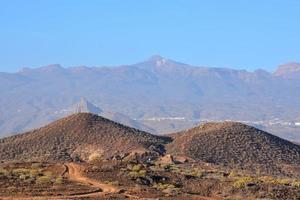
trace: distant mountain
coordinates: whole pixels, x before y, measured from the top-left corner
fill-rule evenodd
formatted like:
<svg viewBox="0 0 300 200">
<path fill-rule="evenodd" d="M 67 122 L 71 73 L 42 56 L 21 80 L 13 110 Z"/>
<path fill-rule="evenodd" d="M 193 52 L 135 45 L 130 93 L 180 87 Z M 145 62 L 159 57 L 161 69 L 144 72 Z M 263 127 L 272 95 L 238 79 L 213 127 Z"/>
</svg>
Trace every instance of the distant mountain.
<svg viewBox="0 0 300 200">
<path fill-rule="evenodd" d="M 298 79 L 299 81 L 300 77 L 300 63 L 286 63 L 288 64 L 280 65 L 279 67 L 274 74 L 275 76 L 279 76 L 285 78 L 289 78 Z"/>
<path fill-rule="evenodd" d="M 168 138 L 156 136 L 128 127 L 122 125 L 96 115 L 85 113 L 75 114 L 52 123 L 46 126 L 36 130 L 15 136 L 8 137 L 0 140 L 0 160 L 38 160 L 75 161 L 82 160 L 87 161 L 96 157 L 103 159 L 112 157 L 116 155 L 126 155 L 134 152 L 141 153 L 146 152 L 160 155 L 164 150 L 162 145 L 168 141 Z"/>
<path fill-rule="evenodd" d="M 84 98 L 82 98 L 79 103 L 74 106 L 74 109 L 71 109 L 71 113 L 73 111 L 75 113 L 90 113 L 99 114 L 103 112 L 103 110 L 102 110 L 91 103 Z"/>
<path fill-rule="evenodd" d="M 233 168 L 237 168 L 249 170 L 254 170 L 269 173 L 288 174 L 287 165 L 298 167 L 298 171 L 300 174 L 300 146 L 250 126 L 234 122 L 224 122 L 220 123 L 208 123 L 173 135 L 174 141 L 168 145 L 168 153 L 179 156 L 189 157 L 193 159 Z"/>
<path fill-rule="evenodd" d="M 104 111 L 94 105 L 90 102 L 88 101 L 84 98 L 82 98 L 79 103 L 76 104 L 72 106 L 67 111 L 66 115 L 72 113 L 70 114 L 77 113 L 89 113 L 96 114 L 103 117 L 130 127 L 145 131 L 151 133 L 155 133 L 155 130 L 135 120 L 134 120 L 123 114 L 115 112 Z"/>
<path fill-rule="evenodd" d="M 80 101 L 80 97 L 85 97 L 103 110 L 115 113 L 121 113 L 154 129 L 166 132 L 172 132 L 184 128 L 188 128 L 201 120 L 229 120 L 267 123 L 271 121 L 280 122 L 296 122 L 300 117 L 300 83 L 296 64 L 291 67 L 280 67 L 274 74 L 261 70 L 251 72 L 240 70 L 191 66 L 159 56 L 154 56 L 147 60 L 136 64 L 113 67 L 88 67 L 84 66 L 64 68 L 57 64 L 34 69 L 28 68 L 16 73 L 0 73 L 0 136 L 32 129 L 53 121 L 59 117 L 66 116 L 61 114 L 68 108 Z M 294 140 L 299 140 L 293 130 L 293 137 L 285 137 Z M 159 120 L 163 118 L 177 119 L 169 121 Z M 179 118 L 184 119 L 177 123 Z"/>
</svg>

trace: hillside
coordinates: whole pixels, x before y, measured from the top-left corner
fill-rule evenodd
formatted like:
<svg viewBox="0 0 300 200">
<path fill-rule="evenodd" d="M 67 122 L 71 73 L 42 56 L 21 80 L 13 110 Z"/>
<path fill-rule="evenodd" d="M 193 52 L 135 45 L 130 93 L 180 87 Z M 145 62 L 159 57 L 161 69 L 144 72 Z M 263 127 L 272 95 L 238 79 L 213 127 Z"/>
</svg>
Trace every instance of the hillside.
<svg viewBox="0 0 300 200">
<path fill-rule="evenodd" d="M 155 133 L 155 130 L 143 124 L 136 120 L 134 120 L 127 116 L 121 113 L 105 111 L 90 102 L 84 98 L 82 98 L 79 103 L 77 103 L 69 108 L 64 111 L 66 112 L 61 113 L 63 117 L 63 115 L 68 115 L 76 113 L 83 113 L 81 112 L 96 114 L 103 117 L 127 126 L 151 133 Z"/>
<path fill-rule="evenodd" d="M 263 70 L 259 70 L 252 72 L 242 70 L 194 66 L 158 56 L 154 56 L 144 61 L 133 64 L 110 67 L 88 67 L 82 66 L 65 68 L 59 65 L 51 65 L 33 69 L 28 68 L 16 73 L 0 73 L 0 90 L 1 94 L 0 105 L 0 138 L 12 133 L 28 131 L 45 125 L 59 118 L 58 113 L 79 101 L 81 97 L 85 97 L 103 110 L 115 113 L 121 113 L 131 118 L 145 122 L 152 128 L 166 132 L 172 132 L 191 127 L 193 121 L 206 120 L 225 120 L 259 122 L 269 125 L 269 122 L 292 122 L 300 117 L 300 110 L 295 108 L 300 108 L 300 78 L 297 63 L 283 65 L 274 73 L 270 73 Z M 287 130 L 279 136 L 293 140 L 299 140 L 299 134 L 293 135 L 295 131 L 283 126 Z M 168 118 L 169 117 L 181 117 L 186 121 L 152 121 L 148 119 Z M 288 137 L 289 133 L 293 137 Z"/>
<path fill-rule="evenodd" d="M 208 123 L 179 133 L 173 134 L 174 141 L 168 145 L 167 150 L 170 154 L 187 156 L 195 160 L 199 160 L 232 168 L 236 168 L 249 170 L 257 172 L 277 173 L 284 173 L 285 167 L 288 166 L 294 166 L 296 167 L 300 165 L 300 146 L 252 127 L 240 123 L 232 122 L 225 122 L 221 123 Z M 300 167 L 296 169 L 300 174 Z"/>
<path fill-rule="evenodd" d="M 107 158 L 116 155 L 123 155 L 134 151 L 139 152 L 149 151 L 157 154 L 164 150 L 163 149 L 162 145 L 166 140 L 165 138 L 149 134 L 114 122 L 96 115 L 85 113 L 78 114 L 75 114 L 57 121 L 39 129 L 19 135 L 6 138 L 0 140 L 0 156 L 1 160 L 18 159 L 27 160 L 86 160 L 97 157 Z"/>
</svg>

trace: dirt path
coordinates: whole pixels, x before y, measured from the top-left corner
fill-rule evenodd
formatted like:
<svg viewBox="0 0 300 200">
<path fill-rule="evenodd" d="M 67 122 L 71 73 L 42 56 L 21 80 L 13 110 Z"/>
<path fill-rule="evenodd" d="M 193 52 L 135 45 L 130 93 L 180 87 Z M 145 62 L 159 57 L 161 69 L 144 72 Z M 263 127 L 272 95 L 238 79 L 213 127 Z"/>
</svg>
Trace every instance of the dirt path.
<svg viewBox="0 0 300 200">
<path fill-rule="evenodd" d="M 117 193 L 119 190 L 117 187 L 107 184 L 100 182 L 100 181 L 89 178 L 84 175 L 84 166 L 74 163 L 68 163 L 63 165 L 66 167 L 62 175 L 66 177 L 70 180 L 84 184 L 94 187 L 99 189 L 92 192 L 88 192 L 77 194 L 62 196 L 55 196 L 33 197 L 0 197 L 0 200 L 46 200 L 50 199 L 57 200 L 64 200 L 76 198 L 93 197 L 99 197 L 113 193 Z M 133 195 L 128 194 L 125 192 L 124 194 L 127 198 L 132 199 L 141 199 L 140 197 Z M 199 200 L 219 200 L 218 198 L 208 197 L 199 197 Z"/>
<path fill-rule="evenodd" d="M 88 197 L 98 197 L 112 193 L 115 193 L 119 191 L 118 188 L 108 184 L 106 184 L 96 180 L 88 178 L 89 177 L 84 176 L 84 167 L 80 165 L 73 163 L 67 163 L 69 164 L 64 164 L 65 168 L 66 168 L 62 176 L 66 176 L 70 180 L 92 186 L 93 187 L 97 188 L 99 189 L 92 192 L 88 192 L 77 194 L 65 196 L 56 196 L 34 197 L 0 197 L 0 200 L 46 200 L 48 199 L 63 200 L 75 198 Z"/>
<path fill-rule="evenodd" d="M 72 163 L 65 164 L 65 165 L 67 169 L 66 172 L 68 176 L 69 179 L 74 181 L 89 185 L 99 188 L 99 192 L 96 193 L 101 193 L 101 195 L 118 192 L 118 189 L 115 187 L 111 185 L 103 183 L 93 179 L 91 179 L 83 175 L 84 168 L 80 165 L 73 163 Z M 94 193 L 92 193 L 88 195 L 94 195 Z"/>
</svg>

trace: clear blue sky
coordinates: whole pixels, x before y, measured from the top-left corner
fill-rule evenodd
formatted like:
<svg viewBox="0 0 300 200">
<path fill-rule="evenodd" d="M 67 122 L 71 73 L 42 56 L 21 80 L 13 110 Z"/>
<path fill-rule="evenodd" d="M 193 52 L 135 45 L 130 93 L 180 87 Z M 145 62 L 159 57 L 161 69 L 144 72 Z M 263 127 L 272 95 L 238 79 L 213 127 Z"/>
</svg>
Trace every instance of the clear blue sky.
<svg viewBox="0 0 300 200">
<path fill-rule="evenodd" d="M 65 66 L 85 65 L 90 66 L 129 64 L 144 60 L 153 54 L 157 54 L 183 62 L 196 65 L 218 67 L 228 67 L 251 70 L 262 68 L 272 71 L 279 64 L 291 61 L 300 61 L 300 0 L 294 0 L 171 0 L 55 0 L 0 0 L 0 71 L 15 71 L 23 67 L 35 67 L 55 63 L 59 63 Z"/>
</svg>

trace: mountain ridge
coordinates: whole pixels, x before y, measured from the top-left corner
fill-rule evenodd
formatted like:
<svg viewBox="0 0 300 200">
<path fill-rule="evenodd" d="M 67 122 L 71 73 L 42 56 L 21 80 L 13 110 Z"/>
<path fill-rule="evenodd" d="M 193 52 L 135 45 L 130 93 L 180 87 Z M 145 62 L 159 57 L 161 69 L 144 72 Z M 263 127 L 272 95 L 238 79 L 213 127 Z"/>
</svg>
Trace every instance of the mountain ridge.
<svg viewBox="0 0 300 200">
<path fill-rule="evenodd" d="M 26 73 L 0 74 L 0 90 L 1 94 L 0 103 L 0 137 L 8 134 L 36 128 L 51 122 L 58 117 L 55 113 L 67 108 L 79 101 L 81 97 L 85 97 L 106 111 L 125 114 L 132 119 L 136 119 L 156 130 L 162 130 L 159 126 L 165 127 L 162 133 L 172 132 L 191 127 L 189 121 L 202 120 L 216 121 L 225 120 L 260 122 L 267 129 L 270 124 L 279 122 L 284 123 L 296 122 L 300 117 L 299 107 L 300 89 L 299 78 L 285 78 L 276 76 L 264 71 L 248 72 L 244 70 L 198 67 L 180 63 L 169 59 L 159 57 L 153 60 L 141 62 L 131 65 L 124 65 L 117 67 L 83 67 L 65 68 L 61 71 L 59 66 L 54 66 L 53 70 L 34 70 Z M 166 124 L 150 123 L 148 119 L 159 118 L 175 118 L 177 117 L 187 119 L 179 125 L 176 121 L 171 121 Z M 292 130 L 282 125 L 283 132 L 275 132 L 292 140 L 300 140 L 300 136 L 294 136 L 298 129 Z M 159 60 L 159 66 L 156 65 Z"/>
</svg>

